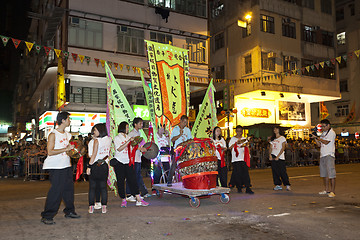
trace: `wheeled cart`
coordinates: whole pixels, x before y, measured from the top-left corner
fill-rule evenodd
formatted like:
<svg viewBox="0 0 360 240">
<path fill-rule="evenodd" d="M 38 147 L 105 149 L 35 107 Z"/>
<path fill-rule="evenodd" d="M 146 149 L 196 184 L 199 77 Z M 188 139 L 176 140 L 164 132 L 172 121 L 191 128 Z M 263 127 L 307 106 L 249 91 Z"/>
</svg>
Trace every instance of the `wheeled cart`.
<svg viewBox="0 0 360 240">
<path fill-rule="evenodd" d="M 189 197 L 189 202 L 190 206 L 196 208 L 200 206 L 200 200 L 199 198 L 205 197 L 209 197 L 213 195 L 220 195 L 220 202 L 224 204 L 226 204 L 230 202 L 230 198 L 228 194 L 230 192 L 230 188 L 218 187 L 210 189 L 188 189 L 184 188 L 182 182 L 176 182 L 178 183 L 173 183 L 171 187 L 167 186 L 167 184 L 154 184 L 152 188 L 158 191 L 158 196 L 162 198 L 163 192 L 167 192 L 181 195 Z"/>
</svg>

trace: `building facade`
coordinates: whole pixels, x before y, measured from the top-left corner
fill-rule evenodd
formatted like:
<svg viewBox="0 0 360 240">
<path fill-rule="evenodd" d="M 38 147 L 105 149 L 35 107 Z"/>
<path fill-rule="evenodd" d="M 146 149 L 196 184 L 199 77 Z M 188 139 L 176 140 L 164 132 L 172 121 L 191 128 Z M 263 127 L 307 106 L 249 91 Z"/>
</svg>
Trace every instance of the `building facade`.
<svg viewBox="0 0 360 240">
<path fill-rule="evenodd" d="M 238 124 L 246 126 L 261 123 L 274 123 L 295 128 L 296 130 L 292 131 L 293 137 L 306 137 L 310 127 L 319 121 L 319 102 L 340 99 L 339 84 L 336 69 L 337 65 L 330 64 L 321 66 L 320 64 L 335 57 L 336 52 L 335 37 L 335 5 L 334 0 L 287 0 L 246 0 L 242 1 L 220 0 L 209 1 L 209 26 L 211 38 L 210 61 L 210 72 L 213 78 L 230 80 L 230 95 L 234 94 L 234 107 L 237 111 L 232 122 L 233 125 Z"/>
<path fill-rule="evenodd" d="M 33 7 L 33 20 L 28 41 L 35 41 L 40 44 L 70 52 L 69 57 L 64 63 L 64 70 L 67 86 L 67 98 L 68 104 L 62 109 L 79 114 L 91 113 L 100 115 L 105 113 L 107 100 L 105 71 L 99 60 L 109 61 L 118 65 L 112 65 L 113 73 L 130 104 L 145 105 L 145 98 L 139 73 L 136 68 L 148 68 L 145 44 L 144 40 L 151 40 L 179 47 L 189 49 L 191 80 L 190 85 L 192 92 L 207 85 L 208 71 L 208 34 L 207 1 L 203 0 L 199 1 L 191 0 L 182 1 L 174 0 L 107 0 L 103 1 L 91 0 L 54 0 L 52 1 L 37 1 Z M 57 69 L 57 57 L 53 51 L 48 56 L 34 55 L 32 59 L 25 59 L 23 65 L 29 74 L 18 87 L 20 100 L 19 105 L 25 111 L 32 111 L 36 120 L 47 111 L 56 110 L 57 85 L 56 81 Z M 91 58 L 88 64 L 85 58 L 82 63 L 78 57 L 76 61 L 71 53 Z M 149 80 L 149 75 L 145 72 L 144 76 Z M 24 103 L 29 103 L 26 108 Z"/>
<path fill-rule="evenodd" d="M 337 132 L 349 133 L 350 135 L 354 136 L 355 132 L 360 132 L 360 98 L 358 91 L 360 88 L 360 60 L 353 52 L 360 49 L 360 0 L 354 0 L 348 1 L 340 0 L 336 2 L 336 16 L 337 56 L 348 56 L 345 62 L 343 58 L 339 67 L 340 89 L 341 95 L 341 99 L 335 101 L 327 102 L 326 105 L 330 115 L 327 117 L 333 124 L 333 126 Z"/>
</svg>

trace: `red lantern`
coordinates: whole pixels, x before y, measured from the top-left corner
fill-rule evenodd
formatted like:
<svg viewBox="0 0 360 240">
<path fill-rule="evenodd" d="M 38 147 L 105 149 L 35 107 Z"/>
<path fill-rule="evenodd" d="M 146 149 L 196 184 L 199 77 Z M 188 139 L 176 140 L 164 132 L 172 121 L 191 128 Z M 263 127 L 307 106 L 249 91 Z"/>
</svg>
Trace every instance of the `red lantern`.
<svg viewBox="0 0 360 240">
<path fill-rule="evenodd" d="M 223 111 L 221 111 L 221 114 L 224 115 L 226 113 L 223 109 Z"/>
<path fill-rule="evenodd" d="M 355 132 L 355 138 L 358 139 L 359 137 L 359 133 L 357 132 Z"/>
<path fill-rule="evenodd" d="M 238 112 L 237 109 L 233 109 L 233 111 L 232 112 L 236 114 Z"/>
</svg>

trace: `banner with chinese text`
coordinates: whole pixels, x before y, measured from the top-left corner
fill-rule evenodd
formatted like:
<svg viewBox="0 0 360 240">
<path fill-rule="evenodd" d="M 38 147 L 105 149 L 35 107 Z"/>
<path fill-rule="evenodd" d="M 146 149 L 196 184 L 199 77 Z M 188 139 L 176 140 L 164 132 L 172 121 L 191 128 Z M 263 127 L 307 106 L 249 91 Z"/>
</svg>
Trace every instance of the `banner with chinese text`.
<svg viewBox="0 0 360 240">
<path fill-rule="evenodd" d="M 149 63 L 150 73 L 152 81 L 152 91 L 154 99 L 154 110 L 157 118 L 166 117 L 173 127 L 180 122 L 180 116 L 189 114 L 188 113 L 189 104 L 190 100 L 189 67 L 188 50 L 176 47 L 166 44 L 162 44 L 146 40 Z"/>
<path fill-rule="evenodd" d="M 57 77 L 57 102 L 56 106 L 58 110 L 63 107 L 66 103 L 65 86 L 64 71 L 62 63 L 62 58 L 58 58 L 58 62 Z"/>
<path fill-rule="evenodd" d="M 198 114 L 195 121 L 194 125 L 192 129 L 192 136 L 195 138 L 208 138 L 212 137 L 212 131 L 215 126 L 217 126 L 218 122 L 217 118 L 216 109 L 215 99 L 214 95 L 215 89 L 213 85 L 213 81 L 211 81 L 208 88 L 203 100 L 203 101 Z"/>
</svg>

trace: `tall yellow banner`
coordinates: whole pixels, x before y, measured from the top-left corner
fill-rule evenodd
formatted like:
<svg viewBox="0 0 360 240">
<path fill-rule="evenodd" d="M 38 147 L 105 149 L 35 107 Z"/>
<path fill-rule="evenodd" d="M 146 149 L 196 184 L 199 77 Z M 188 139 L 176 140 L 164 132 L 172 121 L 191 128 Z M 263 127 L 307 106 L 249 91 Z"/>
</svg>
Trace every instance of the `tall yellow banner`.
<svg viewBox="0 0 360 240">
<path fill-rule="evenodd" d="M 64 71 L 62 63 L 62 58 L 58 58 L 58 62 L 57 79 L 57 103 L 56 107 L 58 110 L 62 108 L 65 104 L 66 102 L 65 83 L 64 75 Z"/>
<path fill-rule="evenodd" d="M 189 67 L 188 50 L 176 47 L 166 44 L 162 44 L 146 40 L 147 45 L 150 73 L 152 84 L 152 91 L 154 98 L 154 109 L 156 117 L 159 118 L 164 117 L 174 126 L 180 122 L 180 116 L 188 114 L 189 103 L 190 99 Z"/>
</svg>

